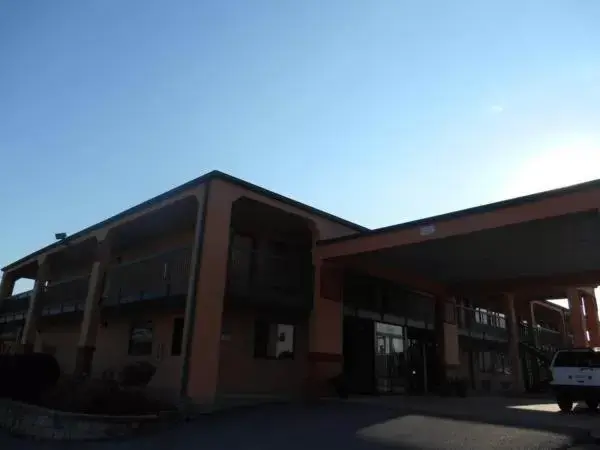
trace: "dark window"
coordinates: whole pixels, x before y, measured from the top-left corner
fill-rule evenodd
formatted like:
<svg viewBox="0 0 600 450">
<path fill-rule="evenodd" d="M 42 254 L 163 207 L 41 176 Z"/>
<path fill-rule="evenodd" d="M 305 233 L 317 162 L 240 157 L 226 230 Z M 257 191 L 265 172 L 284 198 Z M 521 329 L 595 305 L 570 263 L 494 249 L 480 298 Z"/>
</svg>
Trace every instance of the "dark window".
<svg viewBox="0 0 600 450">
<path fill-rule="evenodd" d="M 497 352 L 496 357 L 495 368 L 497 373 L 504 374 L 508 375 L 510 372 L 509 362 L 506 354 L 502 352 Z"/>
<path fill-rule="evenodd" d="M 494 352 L 490 351 L 481 351 L 478 355 L 478 368 L 480 372 L 485 373 L 489 373 L 494 371 Z"/>
<path fill-rule="evenodd" d="M 293 359 L 294 355 L 295 336 L 294 335 L 294 325 L 279 323 L 274 323 L 263 321 L 256 321 L 255 325 L 254 348 L 254 354 L 255 358 L 281 359 Z"/>
<path fill-rule="evenodd" d="M 176 356 L 181 355 L 182 349 L 183 330 L 184 324 L 184 318 L 175 318 L 173 323 L 173 327 L 171 349 L 171 355 Z"/>
<path fill-rule="evenodd" d="M 152 354 L 153 338 L 153 327 L 152 322 L 145 322 L 147 323 L 136 324 L 131 328 L 128 354 L 132 356 L 146 356 Z"/>
</svg>

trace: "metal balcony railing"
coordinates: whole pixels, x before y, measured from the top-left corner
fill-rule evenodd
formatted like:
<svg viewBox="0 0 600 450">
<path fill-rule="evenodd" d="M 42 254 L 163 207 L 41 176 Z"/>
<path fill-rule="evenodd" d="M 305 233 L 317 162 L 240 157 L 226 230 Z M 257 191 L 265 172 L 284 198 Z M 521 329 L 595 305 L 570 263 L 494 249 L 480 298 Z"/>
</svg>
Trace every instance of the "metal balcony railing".
<svg viewBox="0 0 600 450">
<path fill-rule="evenodd" d="M 266 251 L 247 250 L 232 246 L 230 250 L 228 273 L 228 293 L 234 296 L 249 297 L 262 297 L 267 301 L 271 298 L 276 297 L 283 303 L 308 301 L 312 300 L 312 282 L 313 270 L 309 255 L 297 254 L 286 256 L 275 255 Z"/>
<path fill-rule="evenodd" d="M 566 345 L 560 332 L 555 330 L 539 326 L 533 328 L 526 324 L 521 323 L 519 329 L 520 341 L 531 345 L 535 345 L 536 347 L 553 349 L 563 347 Z"/>
<path fill-rule="evenodd" d="M 188 291 L 191 262 L 191 248 L 185 247 L 167 251 L 157 255 L 110 267 L 107 272 L 107 281 L 105 287 L 103 305 L 107 306 L 130 303 L 173 296 L 186 295 Z"/>
<path fill-rule="evenodd" d="M 503 314 L 497 312 L 462 306 L 457 306 L 456 315 L 458 328 L 466 335 L 477 338 L 503 341 L 508 340 L 508 333 L 506 319 Z"/>
<path fill-rule="evenodd" d="M 191 248 L 187 247 L 171 250 L 134 261 L 109 267 L 106 276 L 105 291 L 103 297 L 103 306 L 115 306 L 121 304 L 175 296 L 186 295 L 189 283 L 191 252 Z M 89 285 L 89 274 L 67 280 L 48 284 L 42 293 L 42 316 L 50 316 L 75 312 L 83 310 Z M 4 299 L 0 312 L 0 325 L 24 320 L 29 306 L 30 291 Z"/>
<path fill-rule="evenodd" d="M 44 289 L 41 299 L 43 306 L 42 315 L 54 315 L 79 311 L 83 310 L 88 289 L 89 281 L 89 276 L 85 275 L 56 283 L 51 283 Z"/>
</svg>

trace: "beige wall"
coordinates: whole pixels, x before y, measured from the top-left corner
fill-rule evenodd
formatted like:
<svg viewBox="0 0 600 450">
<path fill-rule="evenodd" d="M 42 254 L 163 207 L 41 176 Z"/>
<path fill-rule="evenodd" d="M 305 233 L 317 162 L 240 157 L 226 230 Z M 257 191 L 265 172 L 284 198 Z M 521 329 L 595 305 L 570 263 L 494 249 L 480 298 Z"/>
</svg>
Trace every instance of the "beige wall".
<svg viewBox="0 0 600 450">
<path fill-rule="evenodd" d="M 99 330 L 92 368 L 92 376 L 99 379 L 106 369 L 117 369 L 129 363 L 136 361 L 148 361 L 157 367 L 157 371 L 149 385 L 153 388 L 173 390 L 178 392 L 180 388 L 182 361 L 182 356 L 171 356 L 171 347 L 174 317 L 183 317 L 183 310 L 179 313 L 170 313 L 148 312 L 123 317 L 106 318 L 106 326 L 102 326 Z M 55 356 L 61 367 L 62 373 L 69 374 L 74 373 L 77 345 L 80 329 L 80 321 L 60 321 L 62 322 L 42 326 L 36 342 L 36 351 L 42 351 L 45 345 L 55 347 Z M 128 356 L 128 348 L 130 327 L 134 321 L 152 321 L 154 328 L 154 339 L 152 355 L 139 357 Z"/>
<path fill-rule="evenodd" d="M 254 325 L 257 314 L 248 311 L 232 310 L 225 310 L 223 317 L 222 331 L 226 338 L 221 341 L 220 352 L 218 389 L 220 394 L 299 394 L 305 378 L 308 352 L 308 330 L 306 319 L 298 323 L 295 329 L 295 354 L 293 360 L 271 360 L 254 358 Z M 281 320 L 281 324 L 289 321 Z"/>
<path fill-rule="evenodd" d="M 35 344 L 35 351 L 44 351 L 44 347 L 53 347 L 55 356 L 63 374 L 73 374 L 75 367 L 75 359 L 80 330 L 80 323 L 77 317 L 72 319 L 65 319 L 57 320 L 52 323 L 43 323 L 40 325 Z"/>
<path fill-rule="evenodd" d="M 173 321 L 175 317 L 183 317 L 183 311 L 178 314 L 171 313 L 165 314 L 148 312 L 127 317 L 112 318 L 108 317 L 106 321 L 106 326 L 100 327 L 92 369 L 92 377 L 100 377 L 105 370 L 109 369 L 118 368 L 135 361 L 148 361 L 157 367 L 156 373 L 149 385 L 151 387 L 165 389 L 179 389 L 180 383 L 182 360 L 182 356 L 171 356 L 171 346 L 173 327 Z M 135 357 L 128 355 L 129 334 L 132 323 L 148 321 L 153 322 L 154 334 L 153 350 L 151 355 Z"/>
</svg>

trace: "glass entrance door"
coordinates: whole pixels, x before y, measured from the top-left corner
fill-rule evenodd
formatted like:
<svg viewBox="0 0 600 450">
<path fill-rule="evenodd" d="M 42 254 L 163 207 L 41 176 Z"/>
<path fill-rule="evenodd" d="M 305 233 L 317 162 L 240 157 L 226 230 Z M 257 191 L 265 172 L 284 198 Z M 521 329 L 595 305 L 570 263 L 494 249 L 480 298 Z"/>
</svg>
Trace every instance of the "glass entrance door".
<svg viewBox="0 0 600 450">
<path fill-rule="evenodd" d="M 406 387 L 405 366 L 404 340 L 403 327 L 389 324 L 377 323 L 376 328 L 375 351 L 375 374 L 377 391 L 381 393 L 400 393 L 405 392 Z"/>
</svg>

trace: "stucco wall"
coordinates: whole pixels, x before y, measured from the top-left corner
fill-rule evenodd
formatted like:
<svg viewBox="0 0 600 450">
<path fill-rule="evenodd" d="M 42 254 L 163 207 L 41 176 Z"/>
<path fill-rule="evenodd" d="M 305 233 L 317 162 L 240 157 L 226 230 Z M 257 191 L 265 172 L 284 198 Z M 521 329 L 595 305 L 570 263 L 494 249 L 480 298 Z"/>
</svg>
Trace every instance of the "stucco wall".
<svg viewBox="0 0 600 450">
<path fill-rule="evenodd" d="M 180 386 L 182 362 L 182 356 L 171 356 L 171 348 L 173 328 L 173 322 L 176 317 L 183 317 L 183 311 L 176 313 L 147 312 L 122 317 L 108 318 L 103 326 L 99 329 L 92 367 L 92 376 L 99 379 L 106 369 L 117 369 L 129 363 L 142 360 L 150 362 L 158 368 L 149 386 L 155 388 L 173 390 L 178 390 Z M 73 321 L 63 322 L 56 324 L 42 326 L 36 340 L 36 350 L 40 351 L 49 346 L 54 347 L 54 354 L 61 367 L 63 373 L 71 375 L 74 371 L 77 346 L 81 323 Z M 138 321 L 152 321 L 154 329 L 153 352 L 147 356 L 128 356 L 129 335 L 132 324 Z"/>
<path fill-rule="evenodd" d="M 35 346 L 36 351 L 43 351 L 50 347 L 54 350 L 54 355 L 58 362 L 63 373 L 70 374 L 74 373 L 76 353 L 80 330 L 80 324 L 79 319 L 69 319 L 67 320 L 61 320 L 57 323 L 43 324 L 39 327 L 39 331 L 37 335 Z"/>
<path fill-rule="evenodd" d="M 218 389 L 220 394 L 295 394 L 299 393 L 306 375 L 306 364 L 308 352 L 308 331 L 306 319 L 297 322 L 295 329 L 295 354 L 293 360 L 278 360 L 258 359 L 254 358 L 254 330 L 255 320 L 261 316 L 251 312 L 231 309 L 224 312 L 222 325 L 223 337 L 220 348 Z M 286 323 L 290 320 L 274 320 L 274 322 Z"/>
<path fill-rule="evenodd" d="M 171 347 L 173 328 L 173 321 L 175 317 L 183 317 L 183 310 L 179 313 L 157 313 L 147 312 L 126 317 L 107 319 L 106 326 L 100 327 L 91 375 L 99 378 L 105 370 L 122 366 L 135 361 L 149 361 L 158 368 L 149 386 L 164 389 L 178 389 L 180 384 L 182 356 L 171 356 Z M 151 321 L 154 329 L 152 353 L 147 356 L 128 356 L 128 349 L 130 330 L 133 323 L 138 322 Z"/>
</svg>

